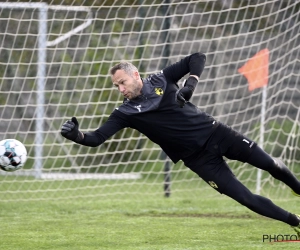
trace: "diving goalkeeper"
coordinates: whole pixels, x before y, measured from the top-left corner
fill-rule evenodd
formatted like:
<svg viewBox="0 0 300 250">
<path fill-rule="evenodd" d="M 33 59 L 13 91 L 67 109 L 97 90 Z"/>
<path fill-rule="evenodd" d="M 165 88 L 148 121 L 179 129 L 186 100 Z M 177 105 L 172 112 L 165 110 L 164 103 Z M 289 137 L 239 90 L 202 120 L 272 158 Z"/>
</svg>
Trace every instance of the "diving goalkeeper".
<svg viewBox="0 0 300 250">
<path fill-rule="evenodd" d="M 96 147 L 102 144 L 110 137 L 120 130 L 127 127 L 135 129 L 142 133 L 162 148 L 175 164 L 180 160 L 213 188 L 220 193 L 228 196 L 255 212 L 261 215 L 284 222 L 293 227 L 300 238 L 300 218 L 296 215 L 289 212 L 279 207 L 267 198 L 254 194 L 237 179 L 223 158 L 224 156 L 230 159 L 248 163 L 257 168 L 267 171 L 275 178 L 281 181 L 291 188 L 293 192 L 300 195 L 300 183 L 282 161 L 274 159 L 260 148 L 255 142 L 217 120 L 213 117 L 199 109 L 189 101 L 195 89 L 205 65 L 206 57 L 203 53 L 194 53 L 165 68 L 159 73 L 150 75 L 146 78 L 142 79 L 137 68 L 129 62 L 122 62 L 110 68 L 110 73 L 113 84 L 124 97 L 123 104 L 114 110 L 104 124 L 94 131 L 85 133 L 80 132 L 76 116 L 62 124 L 61 132 L 62 136 L 79 144 L 92 147 Z M 179 89 L 177 82 L 188 73 L 189 75 L 183 87 Z"/>
</svg>

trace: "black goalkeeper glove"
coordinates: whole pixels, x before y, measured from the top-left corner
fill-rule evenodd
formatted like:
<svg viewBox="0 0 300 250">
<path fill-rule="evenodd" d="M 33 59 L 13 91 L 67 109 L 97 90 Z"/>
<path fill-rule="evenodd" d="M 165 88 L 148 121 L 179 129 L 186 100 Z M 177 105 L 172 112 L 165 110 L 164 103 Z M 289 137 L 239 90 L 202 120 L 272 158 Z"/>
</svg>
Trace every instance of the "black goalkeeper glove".
<svg viewBox="0 0 300 250">
<path fill-rule="evenodd" d="M 180 89 L 176 91 L 175 98 L 175 99 L 178 103 L 181 108 L 185 107 L 184 106 L 190 99 L 191 98 L 197 83 L 198 83 L 198 81 L 195 77 L 191 76 L 186 80 L 186 81 L 183 88 Z"/>
<path fill-rule="evenodd" d="M 72 119 L 67 121 L 62 125 L 61 130 L 61 135 L 67 139 L 71 140 L 75 142 L 80 142 L 84 137 L 82 133 L 82 132 L 79 131 L 79 125 L 77 120 L 76 117 L 72 117 Z"/>
</svg>

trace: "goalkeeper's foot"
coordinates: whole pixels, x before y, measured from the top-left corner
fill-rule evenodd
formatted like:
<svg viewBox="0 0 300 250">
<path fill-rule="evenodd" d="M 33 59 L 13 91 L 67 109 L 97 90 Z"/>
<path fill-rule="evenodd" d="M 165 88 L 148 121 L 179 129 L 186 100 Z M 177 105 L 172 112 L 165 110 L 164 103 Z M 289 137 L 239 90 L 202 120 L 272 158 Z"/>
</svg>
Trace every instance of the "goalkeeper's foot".
<svg viewBox="0 0 300 250">
<path fill-rule="evenodd" d="M 296 215 L 299 221 L 299 225 L 297 226 L 292 226 L 292 227 L 296 233 L 299 239 L 300 237 L 300 215 Z"/>
</svg>

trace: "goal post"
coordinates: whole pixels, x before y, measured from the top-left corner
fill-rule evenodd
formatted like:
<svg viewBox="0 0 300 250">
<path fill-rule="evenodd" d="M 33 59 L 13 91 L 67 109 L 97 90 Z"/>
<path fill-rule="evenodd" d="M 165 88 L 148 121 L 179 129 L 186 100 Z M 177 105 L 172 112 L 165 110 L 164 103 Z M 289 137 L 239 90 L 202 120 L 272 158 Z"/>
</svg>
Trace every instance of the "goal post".
<svg viewBox="0 0 300 250">
<path fill-rule="evenodd" d="M 16 3 L 12 3 L 0 2 L 0 9 L 21 9 L 38 10 L 38 31 L 37 35 L 38 39 L 38 45 L 37 49 L 38 53 L 37 66 L 37 87 L 36 94 L 37 98 L 36 107 L 36 135 L 35 139 L 34 170 L 34 174 L 36 178 L 41 178 L 43 165 L 43 151 L 44 115 L 44 111 L 45 99 L 44 94 L 46 71 L 46 67 L 47 47 L 56 45 L 63 41 L 67 39 L 91 25 L 92 21 L 92 17 L 90 8 L 79 6 L 60 6 L 50 5 L 50 6 L 46 3 L 28 3 L 24 2 Z M 86 21 L 82 24 L 77 27 L 72 27 L 72 29 L 66 33 L 51 41 L 47 41 L 47 17 L 48 9 L 54 10 L 77 11 L 83 11 L 87 12 L 88 16 Z"/>
<path fill-rule="evenodd" d="M 0 172 L 1 185 L 0 197 L 3 202 L 11 199 L 28 200 L 89 197 L 120 198 L 146 196 L 154 200 L 159 196 L 169 196 L 173 199 L 200 197 L 202 192 L 217 196 L 213 190 L 180 162 L 173 165 L 159 147 L 137 131 L 127 128 L 119 132 L 97 148 L 84 147 L 64 139 L 60 134 L 61 125 L 73 116 L 77 117 L 82 131 L 92 131 L 104 123 L 115 108 L 122 104 L 122 98 L 113 86 L 108 72 L 110 67 L 122 60 L 131 61 L 140 71 L 142 77 L 158 72 L 165 66 L 169 65 L 194 52 L 204 52 L 207 57 L 206 65 L 191 101 L 201 109 L 254 140 L 273 156 L 281 158 L 300 179 L 300 139 L 299 102 L 300 98 L 299 77 L 300 36 L 299 27 L 299 2 L 290 0 L 242 1 L 233 0 L 161 1 L 140 0 L 136 1 L 92 1 L 83 5 L 79 0 L 67 6 L 64 1 L 56 0 L 54 5 L 36 1 L 32 3 L 18 3 L 0 2 L 0 139 L 14 138 L 24 143 L 28 151 L 28 160 L 23 169 L 12 173 Z M 270 175 L 241 162 L 228 161 L 236 176 L 253 191 L 269 197 L 288 200 L 290 193 L 287 187 L 273 179 Z M 265 49 L 269 50 L 267 84 L 249 91 L 249 80 L 238 70 L 259 52 Z M 260 72 L 260 67 L 256 66 L 254 72 Z"/>
</svg>

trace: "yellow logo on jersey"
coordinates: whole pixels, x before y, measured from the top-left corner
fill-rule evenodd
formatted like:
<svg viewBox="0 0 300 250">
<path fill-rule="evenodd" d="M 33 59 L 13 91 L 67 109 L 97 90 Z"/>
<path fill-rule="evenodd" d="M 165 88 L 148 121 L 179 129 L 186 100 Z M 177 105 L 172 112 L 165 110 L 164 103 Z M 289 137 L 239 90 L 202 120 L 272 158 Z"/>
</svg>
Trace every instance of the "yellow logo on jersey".
<svg viewBox="0 0 300 250">
<path fill-rule="evenodd" d="M 163 95 L 164 91 L 160 88 L 155 88 L 155 93 L 160 96 Z"/>
<path fill-rule="evenodd" d="M 208 181 L 209 185 L 214 188 L 217 189 L 215 188 L 219 188 L 218 187 L 216 183 L 212 181 Z"/>
</svg>

